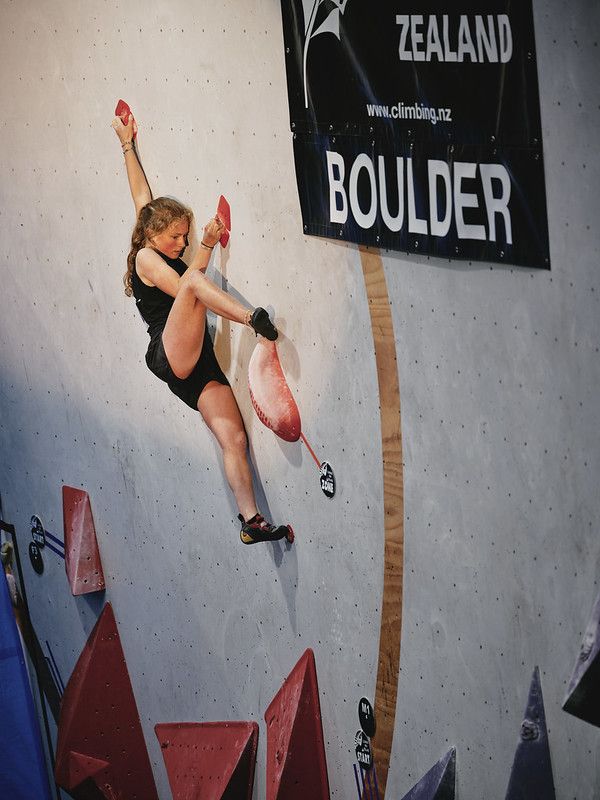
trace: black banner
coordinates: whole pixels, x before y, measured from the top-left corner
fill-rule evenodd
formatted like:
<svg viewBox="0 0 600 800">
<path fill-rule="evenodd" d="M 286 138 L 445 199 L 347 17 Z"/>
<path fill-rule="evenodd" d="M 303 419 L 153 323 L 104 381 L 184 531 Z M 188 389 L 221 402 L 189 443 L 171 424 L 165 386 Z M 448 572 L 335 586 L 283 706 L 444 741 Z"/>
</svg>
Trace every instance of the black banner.
<svg viewBox="0 0 600 800">
<path fill-rule="evenodd" d="M 531 0 L 515 4 L 507 0 L 454 3 L 415 3 L 414 8 L 388 0 L 282 0 L 289 101 L 298 187 L 305 232 L 395 250 L 550 268 L 540 116 Z"/>
</svg>

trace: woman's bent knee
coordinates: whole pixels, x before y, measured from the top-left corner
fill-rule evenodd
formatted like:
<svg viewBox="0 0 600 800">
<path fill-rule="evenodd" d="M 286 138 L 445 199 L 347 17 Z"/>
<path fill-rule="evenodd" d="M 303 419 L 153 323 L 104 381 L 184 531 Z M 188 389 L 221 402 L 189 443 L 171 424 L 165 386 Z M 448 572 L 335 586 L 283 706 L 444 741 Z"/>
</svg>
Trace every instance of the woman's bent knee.
<svg viewBox="0 0 600 800">
<path fill-rule="evenodd" d="M 179 291 L 183 290 L 194 294 L 197 298 L 202 291 L 203 287 L 208 279 L 200 270 L 194 269 L 187 272 L 181 280 Z"/>
<path fill-rule="evenodd" d="M 223 450 L 233 453 L 240 454 L 245 454 L 248 446 L 248 440 L 245 431 L 242 429 L 228 433 L 226 437 L 224 437 L 222 444 Z"/>
</svg>

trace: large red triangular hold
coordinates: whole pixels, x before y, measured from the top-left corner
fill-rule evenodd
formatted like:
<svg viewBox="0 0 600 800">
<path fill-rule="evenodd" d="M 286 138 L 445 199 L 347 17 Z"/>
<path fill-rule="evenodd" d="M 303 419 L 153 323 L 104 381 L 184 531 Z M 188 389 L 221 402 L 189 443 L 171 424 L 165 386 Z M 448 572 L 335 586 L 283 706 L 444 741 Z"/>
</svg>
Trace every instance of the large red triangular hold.
<svg viewBox="0 0 600 800">
<path fill-rule="evenodd" d="M 309 648 L 302 656 L 265 712 L 265 719 L 267 726 L 267 775 L 266 800 L 329 800 L 329 788 L 315 663 L 313 651 Z"/>
<path fill-rule="evenodd" d="M 91 509 L 89 495 L 83 490 L 63 485 L 63 510 L 65 549 L 65 566 L 71 590 L 73 595 L 80 595 L 105 589 L 105 582 Z"/>
<path fill-rule="evenodd" d="M 135 700 L 112 608 L 107 602 L 88 640 L 67 685 L 62 701 L 59 723 L 55 775 L 57 783 L 78 800 L 158 800 L 156 789 Z"/>
<path fill-rule="evenodd" d="M 155 731 L 161 746 L 172 794 L 174 800 L 251 800 L 252 796 L 258 737 L 258 724 L 250 722 L 210 722 L 206 723 L 186 723 L 156 724 Z"/>
</svg>

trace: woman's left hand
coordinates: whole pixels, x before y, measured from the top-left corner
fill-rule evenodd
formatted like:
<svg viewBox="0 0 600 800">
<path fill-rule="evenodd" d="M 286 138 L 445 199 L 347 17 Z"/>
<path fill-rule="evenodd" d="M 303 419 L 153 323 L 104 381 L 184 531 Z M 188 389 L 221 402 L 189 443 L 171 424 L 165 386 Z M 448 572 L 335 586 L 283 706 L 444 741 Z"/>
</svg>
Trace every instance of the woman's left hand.
<svg viewBox="0 0 600 800">
<path fill-rule="evenodd" d="M 120 117 L 115 117 L 112 122 L 111 125 L 119 139 L 122 145 L 132 141 L 136 132 L 137 134 L 137 125 L 132 114 L 130 114 L 127 125 L 124 125 Z"/>
<path fill-rule="evenodd" d="M 210 247 L 214 247 L 220 239 L 225 230 L 225 226 L 217 217 L 213 217 L 204 227 L 203 232 L 202 242 Z"/>
</svg>

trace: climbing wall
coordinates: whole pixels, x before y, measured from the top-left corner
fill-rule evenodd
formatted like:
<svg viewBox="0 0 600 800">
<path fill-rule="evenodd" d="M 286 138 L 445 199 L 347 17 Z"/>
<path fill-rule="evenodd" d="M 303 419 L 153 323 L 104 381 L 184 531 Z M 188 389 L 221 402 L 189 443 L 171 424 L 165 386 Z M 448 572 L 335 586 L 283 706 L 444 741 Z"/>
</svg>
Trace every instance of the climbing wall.
<svg viewBox="0 0 600 800">
<path fill-rule="evenodd" d="M 3 281 L 0 381 L 0 491 L 4 520 L 15 525 L 32 621 L 57 687 L 66 685 L 106 601 L 112 605 L 159 797 L 169 800 L 169 782 L 155 724 L 243 721 L 260 723 L 253 797 L 265 798 L 267 789 L 266 710 L 306 648 L 314 650 L 331 798 L 357 798 L 355 741 L 360 697 L 375 698 L 383 596 L 384 502 L 380 400 L 372 323 L 361 256 L 357 247 L 303 236 L 295 184 L 279 2 L 170 3 L 6 2 L 1 4 L 0 247 Z M 381 252 L 397 355 L 384 368 L 399 380 L 404 482 L 404 584 L 400 673 L 386 797 L 403 797 L 454 747 L 460 800 L 505 797 L 533 671 L 538 665 L 557 797 L 589 798 L 600 793 L 596 729 L 560 708 L 598 590 L 600 433 L 600 332 L 598 258 L 599 11 L 593 4 L 534 1 L 552 270 L 548 272 Z M 232 237 L 227 249 L 214 255 L 208 274 L 237 297 L 271 309 L 280 328 L 279 357 L 317 459 L 330 461 L 336 476 L 336 497 L 325 497 L 313 458 L 303 443 L 279 440 L 255 417 L 247 387 L 247 369 L 256 342 L 249 331 L 214 319 L 217 355 L 234 388 L 249 434 L 261 509 L 295 528 L 296 543 L 243 547 L 216 445 L 198 417 L 152 376 L 143 362 L 147 333 L 121 282 L 134 218 L 120 149 L 110 124 L 117 99 L 128 100 L 139 122 L 138 149 L 155 195 L 170 194 L 193 207 L 200 231 L 223 193 L 232 205 Z M 73 596 L 65 570 L 62 486 L 88 493 L 106 590 Z M 38 514 L 46 531 L 42 575 L 35 572 L 28 556 L 31 515 Z"/>
</svg>

